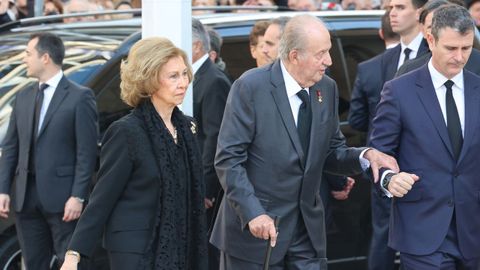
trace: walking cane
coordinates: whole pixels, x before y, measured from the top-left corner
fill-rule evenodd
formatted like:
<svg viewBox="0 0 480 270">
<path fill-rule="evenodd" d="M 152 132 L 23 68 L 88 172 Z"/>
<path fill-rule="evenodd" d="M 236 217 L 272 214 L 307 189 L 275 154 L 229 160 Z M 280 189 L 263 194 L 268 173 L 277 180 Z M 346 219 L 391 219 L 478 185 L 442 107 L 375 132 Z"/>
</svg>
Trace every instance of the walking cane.
<svg viewBox="0 0 480 270">
<path fill-rule="evenodd" d="M 270 243 L 271 241 L 270 237 L 269 240 L 267 242 L 267 246 L 265 258 L 264 263 L 263 270 L 269 270 L 269 264 L 272 251 L 273 248 Z M 277 216 L 275 216 L 274 221 L 274 223 L 277 235 L 278 237 L 278 229 L 279 217 Z"/>
</svg>

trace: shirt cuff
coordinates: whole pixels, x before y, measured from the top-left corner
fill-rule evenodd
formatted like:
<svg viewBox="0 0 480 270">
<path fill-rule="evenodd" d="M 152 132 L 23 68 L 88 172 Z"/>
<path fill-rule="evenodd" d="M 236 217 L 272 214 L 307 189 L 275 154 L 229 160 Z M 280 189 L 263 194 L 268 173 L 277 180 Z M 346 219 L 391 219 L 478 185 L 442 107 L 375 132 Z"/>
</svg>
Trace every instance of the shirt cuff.
<svg viewBox="0 0 480 270">
<path fill-rule="evenodd" d="M 370 161 L 365 158 L 364 157 L 365 152 L 371 149 L 372 148 L 367 148 L 365 149 L 360 153 L 359 160 L 362 170 L 365 171 L 370 167 Z"/>
<path fill-rule="evenodd" d="M 393 196 L 388 190 L 383 187 L 383 184 L 385 180 L 385 176 L 389 173 L 395 173 L 394 171 L 390 170 L 385 170 L 382 174 L 381 176 L 379 186 L 380 184 L 380 188 L 384 193 L 387 197 L 392 198 Z"/>
</svg>

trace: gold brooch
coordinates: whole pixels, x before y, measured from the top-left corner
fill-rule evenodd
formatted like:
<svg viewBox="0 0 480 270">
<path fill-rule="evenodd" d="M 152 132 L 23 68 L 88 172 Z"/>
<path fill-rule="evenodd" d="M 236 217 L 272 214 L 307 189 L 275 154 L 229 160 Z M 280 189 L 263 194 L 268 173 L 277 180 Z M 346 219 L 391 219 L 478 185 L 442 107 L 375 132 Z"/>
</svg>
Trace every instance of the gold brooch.
<svg viewBox="0 0 480 270">
<path fill-rule="evenodd" d="M 192 133 L 195 134 L 197 133 L 196 123 L 193 121 L 191 121 L 191 126 L 190 128 Z"/>
</svg>

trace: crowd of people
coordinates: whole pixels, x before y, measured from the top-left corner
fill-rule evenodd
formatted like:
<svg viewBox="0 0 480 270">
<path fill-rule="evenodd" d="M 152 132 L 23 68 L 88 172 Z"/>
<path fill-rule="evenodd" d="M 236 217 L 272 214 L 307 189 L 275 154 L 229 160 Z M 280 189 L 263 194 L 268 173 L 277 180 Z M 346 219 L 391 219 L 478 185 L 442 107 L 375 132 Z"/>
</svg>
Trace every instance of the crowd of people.
<svg viewBox="0 0 480 270">
<path fill-rule="evenodd" d="M 192 64 L 185 53 L 166 38 L 154 37 L 136 42 L 121 66 L 121 99 L 133 109 L 130 114 L 113 123 L 103 136 L 97 182 L 90 195 L 89 188 L 97 156 L 98 120 L 92 91 L 67 79 L 61 69 L 65 51 L 62 40 L 50 32 L 31 35 L 24 58 L 28 76 L 38 79 L 36 86 L 19 93 L 16 99 L 0 159 L 0 217 L 7 218 L 15 210 L 17 231 L 27 269 L 48 269 L 52 255 L 56 255 L 62 270 L 86 269 L 99 239 L 107 251 L 111 269 L 219 270 L 264 269 L 264 264 L 275 270 L 327 270 L 326 237 L 329 198 L 345 200 L 356 183 L 349 175 L 360 175 L 372 184 L 372 234 L 368 270 L 394 270 L 395 252 L 400 251 L 402 270 L 477 270 L 480 266 L 480 217 L 478 169 L 476 155 L 480 148 L 479 129 L 480 52 L 474 48 L 475 23 L 463 2 L 442 0 L 389 0 L 379 35 L 385 42 L 385 52 L 359 64 L 348 118 L 352 127 L 368 134 L 367 147 L 348 147 L 339 127 L 337 84 L 327 73 L 332 64 L 330 33 L 320 19 L 307 14 L 256 22 L 250 33 L 250 53 L 258 65 L 232 83 L 220 54 L 222 41 L 219 34 L 192 18 Z M 191 82 L 193 89 L 193 117 L 185 116 L 179 107 Z M 267 245 L 272 246 L 266 262 L 265 250 Z"/>
</svg>

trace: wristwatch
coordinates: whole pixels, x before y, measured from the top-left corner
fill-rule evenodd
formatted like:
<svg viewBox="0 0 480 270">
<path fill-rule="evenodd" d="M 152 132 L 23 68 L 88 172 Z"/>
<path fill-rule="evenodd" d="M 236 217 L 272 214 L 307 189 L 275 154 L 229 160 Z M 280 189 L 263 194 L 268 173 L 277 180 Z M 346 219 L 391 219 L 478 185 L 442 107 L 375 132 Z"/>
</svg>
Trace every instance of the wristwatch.
<svg viewBox="0 0 480 270">
<path fill-rule="evenodd" d="M 396 175 L 396 173 L 389 172 L 391 173 L 387 173 L 384 178 L 382 182 L 382 187 L 387 190 L 388 190 L 388 186 L 390 182 L 392 177 Z"/>
</svg>

